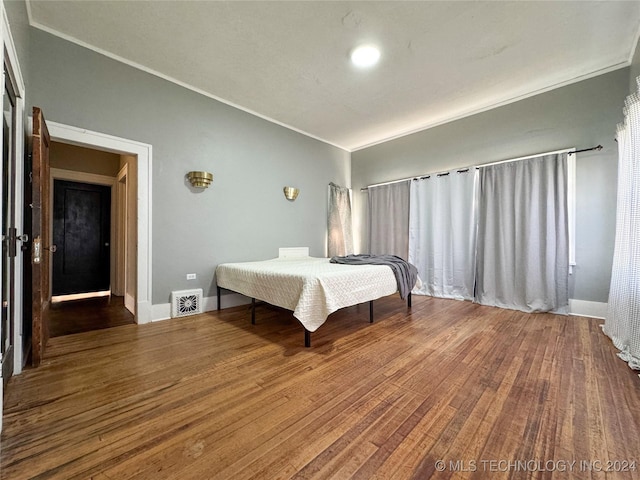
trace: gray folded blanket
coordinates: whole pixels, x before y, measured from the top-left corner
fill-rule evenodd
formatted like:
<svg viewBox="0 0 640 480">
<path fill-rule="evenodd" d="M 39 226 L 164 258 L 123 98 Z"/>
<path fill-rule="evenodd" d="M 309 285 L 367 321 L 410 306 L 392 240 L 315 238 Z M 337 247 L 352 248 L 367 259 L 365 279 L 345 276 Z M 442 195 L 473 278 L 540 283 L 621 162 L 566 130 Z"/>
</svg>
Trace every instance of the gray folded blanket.
<svg viewBox="0 0 640 480">
<path fill-rule="evenodd" d="M 417 268 L 396 255 L 381 255 L 359 254 L 360 255 L 335 256 L 330 259 L 331 263 L 354 265 L 363 265 L 367 264 L 382 265 L 388 265 L 392 270 L 396 279 L 401 298 L 404 299 L 410 294 L 417 281 Z"/>
</svg>

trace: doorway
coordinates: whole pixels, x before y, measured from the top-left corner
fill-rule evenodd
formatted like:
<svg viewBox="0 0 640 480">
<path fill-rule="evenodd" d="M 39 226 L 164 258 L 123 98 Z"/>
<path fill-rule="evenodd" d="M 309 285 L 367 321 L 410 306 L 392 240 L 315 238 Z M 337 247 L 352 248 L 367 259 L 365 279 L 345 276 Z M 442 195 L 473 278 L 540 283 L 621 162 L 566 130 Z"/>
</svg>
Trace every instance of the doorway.
<svg viewBox="0 0 640 480">
<path fill-rule="evenodd" d="M 122 173 L 136 167 L 136 157 L 59 142 L 52 141 L 50 148 L 52 223 L 51 231 L 55 252 L 52 257 L 50 336 L 57 336 L 91 330 L 95 330 L 134 322 L 135 308 L 135 282 L 126 282 L 127 278 L 135 278 L 135 272 L 129 272 L 131 266 L 135 269 L 136 241 L 125 241 L 131 234 L 132 227 L 127 219 L 136 217 L 135 196 L 126 191 L 130 186 L 121 182 Z M 125 303 L 125 295 L 133 300 Z M 133 262 L 126 263 L 127 258 L 134 258 Z"/>
<path fill-rule="evenodd" d="M 127 221 L 131 227 L 128 232 L 128 243 L 135 245 L 135 249 L 129 248 L 128 251 L 135 251 L 135 258 L 129 258 L 127 271 L 130 278 L 130 290 L 135 293 L 134 298 L 125 293 L 125 304 L 130 304 L 135 313 L 135 322 L 140 324 L 150 322 L 152 317 L 151 250 L 152 238 L 151 218 L 152 174 L 152 145 L 54 122 L 49 120 L 47 123 L 51 139 L 56 142 L 94 149 L 105 152 L 115 153 L 127 158 L 128 173 L 125 182 L 130 188 L 129 196 L 131 205 L 135 205 L 135 213 L 128 213 Z"/>
</svg>

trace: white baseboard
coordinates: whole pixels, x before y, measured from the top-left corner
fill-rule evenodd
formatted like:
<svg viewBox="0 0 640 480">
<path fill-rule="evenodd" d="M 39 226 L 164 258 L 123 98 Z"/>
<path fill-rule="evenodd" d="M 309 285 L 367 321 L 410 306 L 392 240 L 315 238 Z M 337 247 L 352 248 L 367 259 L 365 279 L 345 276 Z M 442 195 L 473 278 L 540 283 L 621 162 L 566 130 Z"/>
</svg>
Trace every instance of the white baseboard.
<svg viewBox="0 0 640 480">
<path fill-rule="evenodd" d="M 230 293 L 222 296 L 221 308 L 229 308 L 247 304 L 251 303 L 250 298 L 240 294 L 236 293 Z M 217 299 L 216 295 L 211 297 L 205 297 L 203 304 L 203 311 L 212 311 L 217 309 Z"/>
<path fill-rule="evenodd" d="M 569 315 L 580 316 L 602 319 L 606 318 L 607 308 L 607 303 L 570 299 L 569 302 Z M 171 318 L 171 303 L 161 304 L 152 305 L 151 310 L 151 317 L 150 321 L 154 322 L 169 319 Z M 235 293 L 224 295 L 222 299 L 222 308 L 229 308 L 249 304 L 251 299 L 243 295 Z M 217 296 L 212 296 L 203 298 L 203 312 L 213 311 L 217 309 Z"/>
<path fill-rule="evenodd" d="M 171 317 L 171 306 L 170 302 L 165 304 L 156 304 L 152 306 L 152 311 L 151 320 L 152 322 L 170 319 Z"/>
<path fill-rule="evenodd" d="M 221 308 L 228 308 L 248 304 L 250 303 L 250 299 L 244 295 L 233 293 L 234 294 L 223 295 Z M 170 302 L 165 304 L 157 304 L 152 306 L 152 313 L 151 320 L 152 322 L 166 320 L 171 318 L 171 306 Z M 203 312 L 213 311 L 217 309 L 217 296 L 203 298 Z"/>
<path fill-rule="evenodd" d="M 603 302 L 596 302 L 583 300 L 571 299 L 569 301 L 569 315 L 597 318 L 600 319 L 605 319 L 607 312 L 608 304 Z"/>
</svg>

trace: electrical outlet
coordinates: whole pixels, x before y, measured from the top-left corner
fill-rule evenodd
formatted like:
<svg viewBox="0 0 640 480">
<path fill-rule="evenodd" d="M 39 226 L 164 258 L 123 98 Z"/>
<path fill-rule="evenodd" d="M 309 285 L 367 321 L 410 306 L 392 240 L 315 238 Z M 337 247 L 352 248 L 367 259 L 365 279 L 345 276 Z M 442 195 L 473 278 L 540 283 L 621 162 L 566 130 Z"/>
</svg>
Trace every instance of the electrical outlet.
<svg viewBox="0 0 640 480">
<path fill-rule="evenodd" d="M 186 277 L 187 280 L 195 280 L 196 278 L 196 274 L 194 273 L 189 273 L 191 274 L 187 274 Z"/>
</svg>

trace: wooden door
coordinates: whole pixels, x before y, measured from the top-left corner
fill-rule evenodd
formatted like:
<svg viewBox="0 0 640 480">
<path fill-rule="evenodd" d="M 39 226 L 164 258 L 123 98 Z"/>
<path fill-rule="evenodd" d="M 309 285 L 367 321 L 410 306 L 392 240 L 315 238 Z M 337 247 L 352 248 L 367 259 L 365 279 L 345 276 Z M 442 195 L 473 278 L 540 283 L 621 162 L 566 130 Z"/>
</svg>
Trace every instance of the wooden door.
<svg viewBox="0 0 640 480">
<path fill-rule="evenodd" d="M 56 246 L 56 253 L 53 257 L 53 280 L 52 291 L 53 295 L 60 295 L 110 290 L 110 241 L 111 187 L 63 180 L 54 180 L 53 225 L 53 242 Z"/>
<path fill-rule="evenodd" d="M 41 109 L 34 106 L 33 111 L 33 147 L 31 176 L 32 180 L 32 248 L 31 255 L 32 289 L 32 366 L 37 366 L 41 363 L 49 336 L 50 278 L 51 252 L 49 233 L 50 214 L 49 187 L 50 183 L 49 158 L 50 136 Z"/>
</svg>

